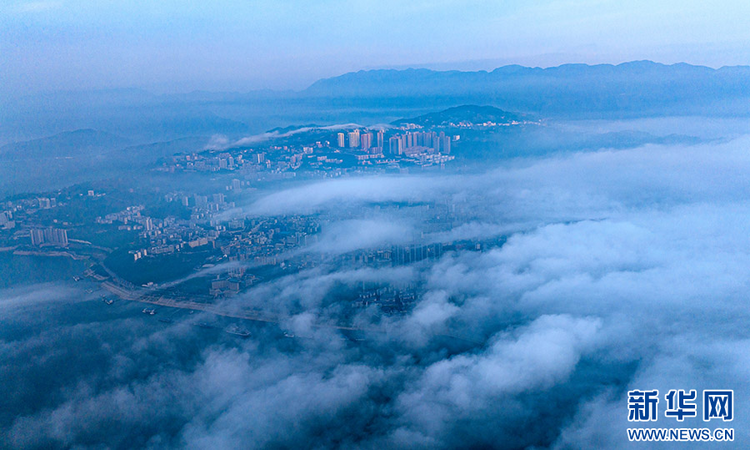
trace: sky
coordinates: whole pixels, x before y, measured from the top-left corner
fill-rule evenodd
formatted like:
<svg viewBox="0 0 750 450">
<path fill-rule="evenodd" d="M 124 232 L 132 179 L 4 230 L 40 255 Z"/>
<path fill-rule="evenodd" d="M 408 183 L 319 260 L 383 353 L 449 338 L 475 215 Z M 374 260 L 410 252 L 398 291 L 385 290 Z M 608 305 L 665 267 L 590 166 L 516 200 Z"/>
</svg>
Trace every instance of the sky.
<svg viewBox="0 0 750 450">
<path fill-rule="evenodd" d="M 47 91 L 137 87 L 159 92 L 212 91 L 245 91 L 257 89 L 303 89 L 317 79 L 362 69 L 417 67 L 467 70 L 490 69 L 507 63 L 547 67 L 571 62 L 610 63 L 647 59 L 665 63 L 686 62 L 714 67 L 750 64 L 750 27 L 746 26 L 750 3 L 740 0 L 706 2 L 696 0 L 634 1 L 596 0 L 493 1 L 485 0 L 433 0 L 397 1 L 327 0 L 312 2 L 298 0 L 260 1 L 219 0 L 210 2 L 185 1 L 0 0 L 0 95 L 7 97 Z"/>
</svg>

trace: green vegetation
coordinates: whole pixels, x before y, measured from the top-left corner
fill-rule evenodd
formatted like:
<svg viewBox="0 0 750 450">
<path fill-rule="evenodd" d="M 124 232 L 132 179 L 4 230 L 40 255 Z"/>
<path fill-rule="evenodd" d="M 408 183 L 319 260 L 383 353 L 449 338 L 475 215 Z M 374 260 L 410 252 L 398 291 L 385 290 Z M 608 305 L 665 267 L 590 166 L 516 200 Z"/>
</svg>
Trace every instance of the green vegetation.
<svg viewBox="0 0 750 450">
<path fill-rule="evenodd" d="M 189 208 L 176 201 L 170 202 L 162 200 L 148 207 L 141 213 L 145 216 L 161 219 L 164 219 L 170 216 L 186 220 L 190 219 L 191 212 Z"/>
<path fill-rule="evenodd" d="M 137 236 L 136 231 L 119 230 L 116 225 L 103 225 L 97 226 L 91 225 L 89 226 L 84 226 L 68 229 L 68 235 L 69 239 L 76 239 L 90 242 L 94 245 L 114 249 L 126 247 L 134 243 Z"/>
<path fill-rule="evenodd" d="M 178 252 L 172 255 L 163 255 L 156 258 L 146 257 L 137 261 L 133 261 L 133 255 L 126 250 L 118 250 L 109 255 L 104 262 L 107 267 L 124 279 L 136 285 L 141 285 L 149 282 L 160 283 L 171 281 L 184 277 L 192 273 L 196 266 L 200 266 L 208 257 L 215 253 L 214 249 L 209 248 L 205 250 Z"/>
</svg>

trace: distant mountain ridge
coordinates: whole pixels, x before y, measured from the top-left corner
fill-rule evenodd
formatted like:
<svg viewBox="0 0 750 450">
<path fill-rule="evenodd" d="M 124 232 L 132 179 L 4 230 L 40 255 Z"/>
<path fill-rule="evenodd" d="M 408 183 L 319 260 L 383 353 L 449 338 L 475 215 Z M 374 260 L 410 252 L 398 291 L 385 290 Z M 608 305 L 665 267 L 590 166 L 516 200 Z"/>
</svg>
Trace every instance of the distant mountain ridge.
<svg viewBox="0 0 750 450">
<path fill-rule="evenodd" d="M 491 106 L 463 105 L 454 107 L 441 111 L 426 114 L 413 118 L 406 118 L 397 120 L 391 123 L 394 125 L 414 124 L 426 127 L 446 126 L 450 124 L 457 124 L 461 122 L 467 122 L 475 124 L 490 122 L 498 124 L 505 124 L 525 120 L 524 116 L 499 109 Z"/>
<path fill-rule="evenodd" d="M 354 89 L 355 87 L 376 84 L 388 89 L 392 83 L 410 83 L 419 82 L 428 83 L 424 90 L 429 90 L 429 83 L 456 81 L 472 81 L 482 83 L 494 83 L 523 78 L 539 81 L 549 81 L 566 79 L 599 78 L 609 76 L 612 81 L 647 81 L 645 77 L 655 75 L 662 75 L 671 80 L 689 77 L 717 78 L 730 79 L 734 77 L 750 77 L 750 66 L 729 66 L 716 69 L 684 63 L 668 65 L 645 60 L 622 63 L 617 65 L 607 64 L 590 65 L 586 64 L 567 64 L 545 68 L 510 65 L 502 66 L 490 71 L 439 71 L 428 69 L 384 69 L 362 70 L 319 80 L 302 92 L 321 93 L 331 89 Z"/>
<path fill-rule="evenodd" d="M 314 123 L 324 126 L 339 123 L 386 123 L 402 117 L 411 117 L 459 105 L 492 105 L 504 110 L 548 118 L 579 119 L 611 119 L 668 116 L 750 117 L 750 66 L 739 66 L 716 69 L 686 64 L 665 65 L 648 61 L 638 61 L 616 65 L 598 65 L 570 64 L 548 68 L 533 68 L 514 65 L 501 67 L 489 72 L 440 71 L 421 69 L 360 71 L 320 80 L 301 91 L 209 92 L 201 91 L 179 94 L 154 94 L 138 89 L 45 93 L 19 98 L 0 105 L 0 145 L 53 135 L 64 130 L 91 128 L 131 139 L 133 144 L 172 140 L 184 137 L 222 135 L 236 138 L 301 123 Z"/>
<path fill-rule="evenodd" d="M 51 158 L 77 157 L 98 155 L 105 151 L 109 151 L 124 147 L 130 143 L 130 139 L 125 138 L 113 134 L 92 129 L 80 129 L 60 133 L 46 137 L 8 144 L 0 147 L 0 159 L 28 159 Z"/>
<path fill-rule="evenodd" d="M 750 66 L 736 66 L 717 69 L 683 63 L 668 65 L 647 61 L 637 61 L 616 65 L 604 65 L 569 64 L 547 68 L 533 68 L 514 65 L 500 67 L 490 72 L 433 71 L 428 69 L 382 70 L 359 71 L 317 81 L 301 94 L 313 97 L 406 99 L 449 99 L 463 103 L 492 103 L 504 109 L 545 114 L 611 112 L 664 113 L 699 112 L 716 107 L 719 102 L 732 101 L 726 114 L 733 114 L 738 107 L 742 112 L 750 113 L 747 101 L 750 97 Z"/>
</svg>

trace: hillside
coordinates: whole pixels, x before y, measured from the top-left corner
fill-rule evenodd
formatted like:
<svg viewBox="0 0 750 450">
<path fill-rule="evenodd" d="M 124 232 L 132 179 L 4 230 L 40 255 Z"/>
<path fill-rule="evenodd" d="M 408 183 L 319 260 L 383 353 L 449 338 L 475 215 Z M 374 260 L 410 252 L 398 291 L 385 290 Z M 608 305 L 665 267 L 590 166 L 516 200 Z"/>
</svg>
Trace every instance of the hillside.
<svg viewBox="0 0 750 450">
<path fill-rule="evenodd" d="M 61 133 L 47 137 L 9 144 L 0 147 L 0 159 L 7 160 L 17 160 L 90 156 L 96 155 L 123 147 L 129 144 L 130 140 L 112 134 L 91 129 L 83 129 Z"/>
<path fill-rule="evenodd" d="M 400 119 L 391 123 L 397 125 L 409 123 L 419 125 L 425 127 L 436 127 L 465 122 L 476 124 L 491 122 L 498 124 L 504 124 L 516 121 L 521 121 L 526 118 L 519 114 L 509 112 L 490 106 L 463 105 L 454 107 L 438 112 L 430 113 L 413 118 L 405 119 Z"/>
</svg>

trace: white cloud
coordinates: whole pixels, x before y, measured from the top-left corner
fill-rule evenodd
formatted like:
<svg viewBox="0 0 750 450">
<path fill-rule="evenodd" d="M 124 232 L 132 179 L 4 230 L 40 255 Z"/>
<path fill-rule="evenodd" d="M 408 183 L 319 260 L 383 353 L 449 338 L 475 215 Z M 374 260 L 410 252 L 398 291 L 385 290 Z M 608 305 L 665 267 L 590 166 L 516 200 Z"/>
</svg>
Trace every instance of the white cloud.
<svg viewBox="0 0 750 450">
<path fill-rule="evenodd" d="M 331 262 L 258 285 L 230 301 L 236 307 L 257 307 L 286 319 L 282 326 L 306 337 L 293 340 L 262 333 L 231 351 L 218 344 L 200 344 L 201 356 L 178 368 L 163 366 L 157 355 L 185 344 L 177 326 L 110 352 L 113 375 L 150 362 L 151 376 L 124 378 L 95 392 L 89 386 L 73 389 L 51 409 L 15 419 L 10 436 L 19 444 L 59 443 L 72 445 L 88 432 L 76 424 L 101 424 L 120 416 L 131 426 L 162 420 L 179 424 L 177 446 L 287 446 L 310 438 L 322 447 L 492 446 L 574 448 L 625 447 L 627 389 L 733 388 L 738 399 L 750 397 L 749 352 L 750 208 L 750 140 L 746 139 L 695 146 L 648 146 L 631 150 L 584 153 L 533 161 L 476 175 L 419 177 L 380 177 L 339 180 L 276 192 L 237 212 L 244 214 L 290 214 L 334 211 L 336 219 L 324 226 L 318 251 L 336 252 L 377 246 L 425 231 L 416 204 L 451 199 L 461 217 L 447 229 L 426 234 L 427 240 L 464 239 L 509 235 L 505 245 L 485 252 L 461 251 L 413 266 L 358 270 Z M 340 287 L 355 287 L 364 282 L 418 287 L 421 297 L 411 312 L 402 317 L 371 317 L 368 310 L 351 320 L 379 330 L 364 333 L 368 340 L 354 345 L 318 325 L 336 320 L 342 307 L 333 292 Z M 7 358 L 21 347 L 44 353 L 40 339 L 4 346 Z M 749 406 L 738 401 L 734 427 L 739 431 L 748 424 Z M 386 202 L 412 202 L 413 207 L 385 209 Z M 133 338 L 129 327 L 107 346 Z M 748 446 L 748 434 L 738 433 L 735 445 Z M 97 328 L 76 327 L 74 337 Z"/>
<path fill-rule="evenodd" d="M 52 10 L 57 9 L 63 6 L 63 2 L 59 1 L 31 1 L 29 2 L 23 2 L 17 5 L 16 6 L 16 11 L 23 13 L 36 13 L 48 11 Z"/>
</svg>

